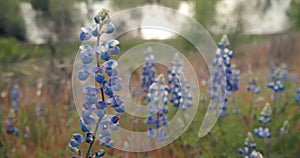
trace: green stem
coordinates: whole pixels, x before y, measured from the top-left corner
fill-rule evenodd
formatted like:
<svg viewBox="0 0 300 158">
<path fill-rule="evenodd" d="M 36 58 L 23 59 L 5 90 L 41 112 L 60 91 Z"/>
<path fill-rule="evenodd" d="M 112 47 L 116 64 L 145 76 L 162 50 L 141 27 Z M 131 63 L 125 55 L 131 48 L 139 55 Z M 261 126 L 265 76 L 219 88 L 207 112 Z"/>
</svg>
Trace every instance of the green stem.
<svg viewBox="0 0 300 158">
<path fill-rule="evenodd" d="M 226 134 L 222 127 L 221 122 L 220 120 L 218 124 L 218 125 L 221 133 L 224 138 L 223 142 L 223 146 L 224 144 L 225 148 L 229 146 L 227 145 L 230 143 L 228 143 L 226 138 L 225 140 L 226 136 L 225 137 Z M 225 152 L 227 156 L 228 154 L 227 150 L 226 149 Z"/>
</svg>

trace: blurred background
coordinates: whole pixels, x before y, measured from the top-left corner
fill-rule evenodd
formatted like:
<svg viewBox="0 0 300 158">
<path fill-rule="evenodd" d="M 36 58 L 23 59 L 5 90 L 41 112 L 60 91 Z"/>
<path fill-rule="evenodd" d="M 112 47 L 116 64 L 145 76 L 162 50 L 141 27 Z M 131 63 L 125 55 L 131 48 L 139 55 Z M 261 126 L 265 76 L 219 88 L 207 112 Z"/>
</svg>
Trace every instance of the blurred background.
<svg viewBox="0 0 300 158">
<path fill-rule="evenodd" d="M 227 34 L 232 48 L 235 54 L 234 61 L 241 73 L 241 83 L 240 102 L 241 106 L 245 105 L 252 99 L 243 92 L 246 87 L 241 85 L 248 82 L 247 74 L 251 71 L 262 81 L 258 84 L 265 85 L 269 71 L 274 66 L 284 64 L 288 65 L 290 84 L 289 97 L 292 98 L 296 88 L 300 86 L 298 78 L 300 72 L 299 68 L 300 56 L 300 0 L 153 0 L 8 0 L 0 0 L 0 7 L 1 12 L 0 19 L 0 94 L 0 157 L 71 157 L 72 153 L 67 146 L 72 133 L 80 130 L 78 123 L 79 118 L 73 102 L 71 84 L 72 66 L 80 44 L 79 37 L 80 27 L 91 25 L 93 16 L 102 8 L 106 8 L 113 14 L 122 10 L 140 6 L 163 6 L 172 8 L 186 15 L 194 18 L 207 29 L 216 42 L 220 40 L 223 34 Z M 146 157 L 242 157 L 237 152 L 238 148 L 243 146 L 243 142 L 247 135 L 247 131 L 242 125 L 238 126 L 233 122 L 241 122 L 238 118 L 231 116 L 222 121 L 223 127 L 217 127 L 206 137 L 200 140 L 196 139 L 201 120 L 196 118 L 187 132 L 169 146 L 147 153 Z M 138 44 L 151 41 L 162 42 L 170 45 L 182 52 L 190 60 L 199 76 L 199 82 L 204 89 L 205 81 L 209 78 L 206 66 L 202 58 L 196 55 L 196 51 L 186 39 L 170 34 L 146 30 L 138 30 L 119 37 L 122 53 Z M 288 119 L 292 120 L 290 124 L 291 133 L 287 138 L 277 139 L 273 141 L 267 157 L 296 157 L 300 155 L 299 114 L 299 105 L 291 101 L 292 106 L 274 125 L 274 131 L 280 128 L 284 120 Z M 147 15 L 158 16 L 158 22 L 166 24 L 175 17 L 163 13 L 151 12 L 144 12 L 133 16 L 141 22 L 147 22 Z M 129 153 L 112 149 L 107 149 L 107 157 L 143 157 L 144 153 Z M 6 120 L 12 120 L 19 129 L 19 136 L 11 135 L 7 132 Z M 20 99 L 17 105 L 11 103 L 11 96 L 14 88 L 20 90 Z M 120 21 L 117 29 L 127 29 L 129 21 Z M 260 98 L 268 100 L 268 93 L 266 89 Z M 262 106 L 259 102 L 257 114 Z M 12 113 L 12 108 L 19 113 Z M 205 94 L 200 96 L 205 99 Z"/>
</svg>

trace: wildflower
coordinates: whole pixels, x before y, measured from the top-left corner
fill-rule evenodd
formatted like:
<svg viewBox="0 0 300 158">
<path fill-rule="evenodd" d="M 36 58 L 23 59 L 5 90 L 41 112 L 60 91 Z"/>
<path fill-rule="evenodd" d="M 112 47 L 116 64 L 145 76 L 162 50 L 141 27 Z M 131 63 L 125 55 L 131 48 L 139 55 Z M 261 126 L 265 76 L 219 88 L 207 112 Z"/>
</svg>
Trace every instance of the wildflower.
<svg viewBox="0 0 300 158">
<path fill-rule="evenodd" d="M 283 66 L 279 67 L 272 71 L 271 76 L 271 81 L 268 83 L 267 87 L 273 90 L 275 93 L 284 91 L 284 83 L 286 82 L 287 78 L 287 66 L 285 65 L 281 65 Z"/>
<path fill-rule="evenodd" d="M 6 122 L 7 128 L 6 132 L 9 134 L 13 134 L 17 136 L 19 136 L 19 129 L 15 126 L 17 121 L 17 116 L 19 109 L 19 101 L 21 94 L 20 88 L 17 84 L 13 86 L 10 92 L 10 101 L 11 105 L 7 118 Z"/>
<path fill-rule="evenodd" d="M 187 80 L 184 75 L 184 70 L 182 62 L 180 59 L 178 54 L 175 54 L 175 55 L 172 61 L 171 62 L 171 68 L 168 69 L 168 86 L 169 84 L 168 91 L 169 95 L 170 93 L 170 97 L 169 101 L 173 104 L 174 107 L 181 107 L 181 108 L 184 112 L 186 109 L 187 108 L 192 106 L 192 95 L 190 92 L 191 87 L 190 86 L 187 82 Z"/>
<path fill-rule="evenodd" d="M 257 147 L 256 143 L 254 142 L 253 135 L 249 132 L 248 131 L 247 137 L 244 142 L 244 147 L 239 149 L 238 148 L 238 152 L 246 158 L 262 158 L 258 156 L 262 155 L 256 151 L 256 147 Z"/>
<path fill-rule="evenodd" d="M 168 94 L 163 75 L 161 74 L 155 79 L 154 83 L 150 86 L 148 96 L 149 99 L 148 110 L 151 115 L 147 119 L 147 124 L 149 125 L 148 130 L 148 137 L 151 138 L 155 138 L 155 137 L 161 141 L 165 140 L 168 138 L 168 134 L 162 128 L 163 126 L 167 126 L 168 125 L 168 121 L 166 116 L 165 116 L 168 112 L 168 108 L 167 104 L 168 100 L 167 98 Z M 159 129 L 157 131 L 153 130 L 155 129 Z"/>
<path fill-rule="evenodd" d="M 257 79 L 254 77 L 250 79 L 246 88 L 247 91 L 250 92 L 254 93 L 255 94 L 259 94 L 261 90 L 261 89 L 257 84 Z"/>
<path fill-rule="evenodd" d="M 258 128 L 254 129 L 254 135 L 258 136 L 260 138 L 266 138 L 270 139 L 271 137 L 271 135 L 268 127 L 266 127 L 266 125 L 271 123 L 271 116 L 272 112 L 271 107 L 269 103 L 267 103 L 262 110 L 260 114 L 260 116 L 258 122 L 264 125 Z"/>
<path fill-rule="evenodd" d="M 260 138 L 271 138 L 271 134 L 270 133 L 269 128 L 265 127 L 266 128 L 262 127 L 258 127 L 260 128 L 256 128 L 254 131 L 254 134 Z"/>
<path fill-rule="evenodd" d="M 6 122 L 7 128 L 6 132 L 9 134 L 13 134 L 17 136 L 19 136 L 19 129 L 15 126 L 16 120 L 17 122 L 16 115 L 16 114 L 14 110 L 12 109 L 10 109 Z"/>
<path fill-rule="evenodd" d="M 294 97 L 295 102 L 299 103 L 300 101 L 300 88 L 298 88 L 296 92 L 296 95 Z"/>
<path fill-rule="evenodd" d="M 231 72 L 229 74 L 228 72 L 227 79 L 227 90 L 233 92 L 234 92 L 238 91 L 239 87 L 238 86 L 239 82 L 239 78 L 240 72 L 236 67 L 234 64 L 231 68 Z"/>
<path fill-rule="evenodd" d="M 220 117 L 224 117 L 227 116 L 227 106 L 226 102 L 229 102 L 230 96 L 230 95 L 233 96 L 234 92 L 238 91 L 239 77 L 239 70 L 237 70 L 235 66 L 231 64 L 231 60 L 233 57 L 233 51 L 229 49 L 230 45 L 230 44 L 228 39 L 226 35 L 224 35 L 221 40 L 218 44 L 218 48 L 215 54 L 215 58 L 214 58 L 212 66 L 213 66 L 212 77 L 212 81 L 208 82 L 210 87 L 209 87 L 211 95 L 211 102 L 210 109 L 215 109 L 217 110 Z M 235 111 L 238 112 L 239 110 L 235 105 Z M 224 102 L 224 104 L 219 106 L 219 102 Z"/>
<path fill-rule="evenodd" d="M 142 84 L 141 86 L 144 92 L 147 93 L 149 88 L 154 81 L 156 77 L 155 62 L 154 63 L 155 58 L 153 54 L 152 48 L 150 47 L 148 47 L 148 50 L 144 53 L 146 53 L 145 62 L 143 66 L 142 77 Z"/>
<path fill-rule="evenodd" d="M 111 22 L 107 10 L 102 10 L 94 19 L 95 24 L 92 28 L 86 27 L 82 28 L 82 32 L 80 34 L 80 40 L 84 42 L 87 41 L 93 37 L 97 38 L 94 48 L 87 44 L 82 44 L 79 49 L 80 49 L 79 56 L 83 64 L 79 67 L 78 80 L 85 81 L 92 73 L 96 83 L 98 83 L 97 87 L 94 85 L 89 85 L 84 88 L 83 93 L 84 100 L 81 112 L 81 118 L 79 122 L 81 127 L 81 131 L 85 133 L 85 137 L 79 133 L 75 133 L 69 143 L 69 146 L 72 151 L 79 156 L 81 156 L 82 152 L 78 147 L 85 142 L 90 145 L 86 153 L 86 157 L 94 157 L 98 158 L 102 157 L 106 152 L 102 149 L 93 155 L 92 154 L 93 146 L 95 141 L 99 141 L 99 144 L 109 148 L 113 146 L 114 142 L 111 138 L 111 130 L 117 130 L 119 126 L 120 114 L 125 111 L 125 107 L 122 98 L 115 93 L 121 89 L 121 78 L 118 76 L 117 61 L 109 58 L 112 55 L 116 55 L 120 52 L 119 41 L 115 40 L 105 41 L 100 41 L 100 36 L 105 33 L 110 34 L 114 32 L 114 26 Z M 117 114 L 112 115 L 106 114 L 106 109 L 110 107 L 114 109 Z M 95 58 L 97 62 L 97 65 L 90 65 Z"/>
</svg>

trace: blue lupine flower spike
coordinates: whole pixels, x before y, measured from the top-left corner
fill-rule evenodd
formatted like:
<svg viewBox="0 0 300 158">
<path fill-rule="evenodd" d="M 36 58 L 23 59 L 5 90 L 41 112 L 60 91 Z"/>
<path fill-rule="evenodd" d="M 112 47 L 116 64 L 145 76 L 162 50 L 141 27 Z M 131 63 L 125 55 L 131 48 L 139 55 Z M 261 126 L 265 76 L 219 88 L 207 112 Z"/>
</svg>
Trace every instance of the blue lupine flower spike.
<svg viewBox="0 0 300 158">
<path fill-rule="evenodd" d="M 168 125 L 168 121 L 166 116 L 165 116 L 168 112 L 168 107 L 167 103 L 168 99 L 167 98 L 168 94 L 163 75 L 161 73 L 155 80 L 149 88 L 148 99 L 149 97 L 148 112 L 152 115 L 147 118 L 147 124 L 149 125 L 148 130 L 148 134 L 146 135 L 150 138 L 156 138 L 161 141 L 168 139 L 168 133 L 161 128 L 161 127 L 166 126 Z M 159 129 L 156 132 L 155 129 Z"/>
<path fill-rule="evenodd" d="M 117 68 L 118 64 L 116 60 L 110 59 L 111 55 L 116 55 L 120 52 L 119 41 L 115 40 L 103 41 L 99 39 L 102 34 L 112 34 L 114 31 L 114 26 L 111 22 L 108 11 L 103 9 L 99 14 L 93 18 L 95 23 L 93 27 L 83 27 L 79 37 L 82 42 L 86 42 L 95 36 L 96 42 L 93 47 L 84 43 L 80 47 L 79 56 L 83 64 L 79 68 L 78 79 L 81 81 L 85 81 L 92 75 L 97 84 L 84 87 L 83 92 L 83 101 L 80 121 L 81 131 L 85 134 L 75 133 L 69 143 L 69 147 L 76 155 L 81 156 L 83 151 L 79 147 L 84 143 L 88 144 L 88 148 L 85 155 L 86 158 L 92 158 L 90 157 L 100 158 L 104 156 L 105 152 L 103 149 L 93 154 L 93 148 L 95 141 L 99 141 L 99 144 L 109 148 L 113 146 L 114 142 L 111 138 L 111 130 L 117 130 L 119 126 L 120 116 L 125 110 L 124 102 L 120 96 L 116 94 L 122 88 L 121 83 L 121 79 L 118 75 L 118 70 Z M 111 108 L 115 110 L 116 114 L 114 115 L 110 115 L 106 114 L 107 108 Z M 93 59 L 97 60 L 97 65 L 92 65 Z"/>
<path fill-rule="evenodd" d="M 168 70 L 167 72 L 168 74 L 168 91 L 170 95 L 170 99 L 169 100 L 173 105 L 175 107 L 179 107 L 184 111 L 188 108 L 192 106 L 192 94 L 190 93 L 191 87 L 188 83 L 186 77 L 185 79 L 183 63 L 179 56 L 180 55 L 176 53 L 172 61 L 171 62 L 171 66 Z"/>
<path fill-rule="evenodd" d="M 294 97 L 294 99 L 296 103 L 300 103 L 300 89 L 299 87 L 296 91 L 296 93 Z"/>
<path fill-rule="evenodd" d="M 268 127 L 266 127 L 266 125 L 271 123 L 271 117 L 272 111 L 271 107 L 269 103 L 266 103 L 266 104 L 262 110 L 260 114 L 260 116 L 258 122 L 264 125 L 254 129 L 254 135 L 258 136 L 260 138 L 266 138 L 270 139 L 271 137 L 270 131 Z"/>
<path fill-rule="evenodd" d="M 256 150 L 257 146 L 255 142 L 254 143 L 253 135 L 249 132 L 248 131 L 247 137 L 244 142 L 244 147 L 239 149 L 238 150 L 239 154 L 243 155 L 244 157 L 245 158 L 263 158 L 262 154 L 257 151 Z"/>
</svg>

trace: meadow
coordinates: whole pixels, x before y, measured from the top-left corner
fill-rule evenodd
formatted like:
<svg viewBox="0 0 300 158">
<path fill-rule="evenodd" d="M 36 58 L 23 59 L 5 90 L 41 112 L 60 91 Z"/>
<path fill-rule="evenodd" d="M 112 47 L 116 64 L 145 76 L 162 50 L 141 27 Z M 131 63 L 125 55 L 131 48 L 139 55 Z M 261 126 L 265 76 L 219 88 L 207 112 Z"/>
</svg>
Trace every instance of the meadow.
<svg viewBox="0 0 300 158">
<path fill-rule="evenodd" d="M 263 44 L 243 44 L 237 48 L 232 48 L 235 53 L 232 61 L 240 71 L 240 78 L 239 87 L 234 96 L 234 102 L 228 102 L 227 115 L 219 119 L 217 123 L 209 134 L 202 138 L 197 137 L 198 131 L 205 112 L 210 101 L 206 83 L 209 78 L 208 72 L 203 59 L 195 55 L 192 50 L 184 55 L 190 60 L 198 76 L 198 81 L 201 86 L 199 95 L 200 99 L 198 112 L 186 132 L 172 143 L 160 149 L 144 153 L 127 152 L 111 148 L 104 148 L 106 152 L 105 157 L 138 157 L 179 157 L 244 157 L 239 153 L 239 149 L 243 149 L 245 140 L 248 132 L 252 133 L 257 150 L 265 157 L 280 158 L 287 158 L 298 157 L 300 153 L 299 113 L 300 103 L 295 100 L 296 92 L 300 84 L 297 77 L 300 72 L 298 68 L 299 54 L 298 41 L 297 37 L 291 35 L 287 37 L 275 37 L 284 48 L 284 42 L 288 42 L 289 38 L 294 38 L 295 46 L 288 57 L 284 51 L 271 50 L 273 38 L 266 39 Z M 50 157 L 69 157 L 73 155 L 68 146 L 72 133 L 80 132 L 79 117 L 74 104 L 71 79 L 72 65 L 78 47 L 78 43 L 61 46 L 57 45 L 57 50 L 65 53 L 53 56 L 47 46 L 26 45 L 15 42 L 7 42 L 7 50 L 17 53 L 9 56 L 3 54 L 2 59 L 4 63 L 1 67 L 1 122 L 0 147 L 1 157 Z M 277 95 L 274 100 L 273 91 L 267 87 L 271 74 L 271 65 L 281 66 L 281 64 L 286 64 L 288 72 L 284 86 L 284 90 Z M 261 138 L 254 135 L 254 129 L 261 126 L 259 119 L 264 106 L 269 101 L 272 111 L 270 117 L 272 121 L 266 125 L 270 131 L 271 138 Z M 128 116 L 124 116 L 121 121 L 122 126 L 132 130 L 138 130 L 145 118 L 136 118 Z M 258 95 L 247 91 L 248 82 L 254 75 L 257 80 L 257 86 L 261 87 L 261 91 Z M 140 41 L 121 41 L 120 48 L 124 52 Z M 136 84 L 141 82 L 141 71 L 137 71 L 131 82 Z M 8 120 L 12 121 L 18 132 L 9 132 Z M 20 91 L 20 99 L 14 100 L 13 98 L 15 88 Z M 39 56 L 40 52 L 45 52 L 47 55 Z M 167 114 L 171 117 L 173 112 Z M 236 106 L 240 111 L 236 112 Z M 283 126 L 285 131 L 280 130 Z M 287 120 L 288 124 L 284 125 Z M 276 51 L 280 53 L 272 53 Z"/>
</svg>

